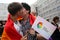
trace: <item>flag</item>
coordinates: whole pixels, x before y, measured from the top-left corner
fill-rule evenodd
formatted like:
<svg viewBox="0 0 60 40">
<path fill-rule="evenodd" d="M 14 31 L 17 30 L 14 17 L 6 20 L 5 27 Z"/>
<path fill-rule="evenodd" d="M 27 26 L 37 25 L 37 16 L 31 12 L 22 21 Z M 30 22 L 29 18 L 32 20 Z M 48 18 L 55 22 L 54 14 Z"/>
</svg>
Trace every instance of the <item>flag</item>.
<svg viewBox="0 0 60 40">
<path fill-rule="evenodd" d="M 0 40 L 21 40 L 22 36 L 18 33 L 14 27 L 14 23 L 11 19 L 9 14 L 9 16 L 8 19 L 5 25 L 4 30 L 2 35 L 2 39 Z"/>
</svg>

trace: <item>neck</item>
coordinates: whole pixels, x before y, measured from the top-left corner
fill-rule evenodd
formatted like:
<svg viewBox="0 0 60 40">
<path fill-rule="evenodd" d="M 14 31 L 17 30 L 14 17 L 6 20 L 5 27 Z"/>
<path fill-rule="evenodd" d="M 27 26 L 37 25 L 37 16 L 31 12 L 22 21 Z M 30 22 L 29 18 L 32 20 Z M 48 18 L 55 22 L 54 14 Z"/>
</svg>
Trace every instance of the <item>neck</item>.
<svg viewBox="0 0 60 40">
<path fill-rule="evenodd" d="M 25 16 L 24 17 L 23 19 L 24 21 L 28 19 L 29 15 L 29 14 Z"/>
<path fill-rule="evenodd" d="M 16 19 L 16 16 L 12 16 L 11 14 L 11 18 L 15 23 Z"/>
</svg>

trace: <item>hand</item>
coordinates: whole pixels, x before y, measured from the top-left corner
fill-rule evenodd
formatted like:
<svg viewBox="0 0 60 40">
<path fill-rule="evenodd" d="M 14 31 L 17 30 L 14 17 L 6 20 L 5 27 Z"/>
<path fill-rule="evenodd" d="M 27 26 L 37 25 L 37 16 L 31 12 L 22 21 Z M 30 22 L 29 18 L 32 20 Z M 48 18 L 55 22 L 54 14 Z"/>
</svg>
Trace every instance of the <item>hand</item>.
<svg viewBox="0 0 60 40">
<path fill-rule="evenodd" d="M 39 34 L 37 34 L 37 36 L 38 40 L 46 40 L 44 37 Z"/>
<path fill-rule="evenodd" d="M 21 40 L 27 40 L 27 35 L 26 35 L 22 37 Z"/>
<path fill-rule="evenodd" d="M 35 31 L 32 29 L 30 29 L 29 32 L 30 34 L 35 35 Z"/>
</svg>

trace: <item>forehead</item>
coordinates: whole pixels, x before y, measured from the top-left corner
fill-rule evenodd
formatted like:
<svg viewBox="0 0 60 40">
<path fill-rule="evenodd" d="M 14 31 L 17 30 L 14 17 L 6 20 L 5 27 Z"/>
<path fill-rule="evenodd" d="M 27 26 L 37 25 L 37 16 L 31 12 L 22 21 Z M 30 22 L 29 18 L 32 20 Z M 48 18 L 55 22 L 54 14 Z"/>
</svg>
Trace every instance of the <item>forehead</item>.
<svg viewBox="0 0 60 40">
<path fill-rule="evenodd" d="M 25 10 L 26 10 L 24 7 L 22 8 Z"/>
<path fill-rule="evenodd" d="M 27 10 L 23 7 L 19 12 L 21 13 L 22 12 L 26 12 Z"/>
<path fill-rule="evenodd" d="M 27 11 L 24 7 L 23 10 L 23 11 Z"/>
</svg>

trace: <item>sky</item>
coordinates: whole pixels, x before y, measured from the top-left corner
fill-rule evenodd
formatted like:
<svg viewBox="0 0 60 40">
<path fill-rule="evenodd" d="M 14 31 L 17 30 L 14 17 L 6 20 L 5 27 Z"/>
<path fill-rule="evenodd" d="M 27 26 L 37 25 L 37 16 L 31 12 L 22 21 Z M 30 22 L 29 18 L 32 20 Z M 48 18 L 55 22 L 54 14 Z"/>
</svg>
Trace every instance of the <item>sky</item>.
<svg viewBox="0 0 60 40">
<path fill-rule="evenodd" d="M 38 0 L 0 0 L 0 3 L 6 3 L 17 2 L 21 2 L 19 3 L 24 2 L 25 2 L 29 4 L 30 5 L 36 2 Z"/>
</svg>

